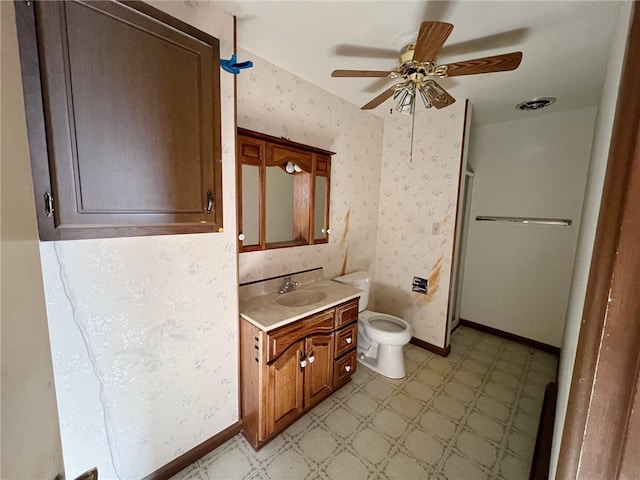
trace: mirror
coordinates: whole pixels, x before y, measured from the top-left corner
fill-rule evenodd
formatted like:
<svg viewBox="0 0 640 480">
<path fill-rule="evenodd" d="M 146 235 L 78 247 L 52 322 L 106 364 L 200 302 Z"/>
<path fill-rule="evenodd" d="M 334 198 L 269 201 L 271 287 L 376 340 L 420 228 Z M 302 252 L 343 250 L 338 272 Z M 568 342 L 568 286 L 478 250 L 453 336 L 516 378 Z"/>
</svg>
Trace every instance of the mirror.
<svg viewBox="0 0 640 480">
<path fill-rule="evenodd" d="M 330 167 L 331 157 L 334 153 L 244 129 L 238 128 L 237 146 L 238 210 L 238 225 L 241 252 L 322 243 L 328 243 Z"/>
<path fill-rule="evenodd" d="M 266 167 L 266 220 L 265 224 L 266 230 L 266 243 L 272 243 L 293 241 L 294 195 L 294 175 L 288 173 L 280 167 L 274 166 Z"/>
<path fill-rule="evenodd" d="M 327 236 L 327 221 L 326 214 L 328 202 L 328 177 L 315 176 L 315 198 L 314 221 L 314 243 L 319 243 L 318 240 L 326 240 Z"/>
<path fill-rule="evenodd" d="M 244 235 L 244 239 L 243 243 L 245 246 L 252 245 L 259 245 L 259 232 L 260 190 L 260 166 L 242 164 L 241 180 L 243 186 L 241 194 L 242 196 L 243 214 L 241 220 L 242 224 L 241 229 Z"/>
</svg>

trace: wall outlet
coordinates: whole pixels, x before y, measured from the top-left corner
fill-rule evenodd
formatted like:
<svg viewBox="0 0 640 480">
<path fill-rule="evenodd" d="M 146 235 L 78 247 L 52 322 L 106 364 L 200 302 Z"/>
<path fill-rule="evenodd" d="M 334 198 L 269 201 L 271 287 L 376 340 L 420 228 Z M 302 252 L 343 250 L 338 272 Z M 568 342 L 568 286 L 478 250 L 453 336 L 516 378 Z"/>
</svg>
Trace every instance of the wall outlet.
<svg viewBox="0 0 640 480">
<path fill-rule="evenodd" d="M 412 291 L 424 294 L 428 294 L 427 293 L 428 280 L 420 277 L 415 277 L 414 275 L 412 285 Z"/>
<path fill-rule="evenodd" d="M 440 234 L 440 230 L 441 224 L 438 222 L 434 222 L 432 225 L 432 235 L 438 235 Z"/>
</svg>

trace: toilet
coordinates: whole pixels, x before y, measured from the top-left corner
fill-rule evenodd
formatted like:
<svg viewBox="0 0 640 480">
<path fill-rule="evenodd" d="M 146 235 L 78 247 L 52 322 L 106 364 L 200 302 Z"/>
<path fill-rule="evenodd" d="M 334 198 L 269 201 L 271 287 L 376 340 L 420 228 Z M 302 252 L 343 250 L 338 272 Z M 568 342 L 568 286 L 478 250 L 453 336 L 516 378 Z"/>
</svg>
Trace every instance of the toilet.
<svg viewBox="0 0 640 480">
<path fill-rule="evenodd" d="M 403 320 L 395 316 L 374 312 L 366 309 L 368 303 L 370 288 L 370 276 L 368 272 L 360 271 L 334 278 L 334 281 L 350 285 L 363 291 L 359 303 L 357 359 L 362 364 L 386 377 L 398 379 L 406 375 L 404 363 L 403 346 L 409 342 L 412 336 L 411 326 Z"/>
</svg>

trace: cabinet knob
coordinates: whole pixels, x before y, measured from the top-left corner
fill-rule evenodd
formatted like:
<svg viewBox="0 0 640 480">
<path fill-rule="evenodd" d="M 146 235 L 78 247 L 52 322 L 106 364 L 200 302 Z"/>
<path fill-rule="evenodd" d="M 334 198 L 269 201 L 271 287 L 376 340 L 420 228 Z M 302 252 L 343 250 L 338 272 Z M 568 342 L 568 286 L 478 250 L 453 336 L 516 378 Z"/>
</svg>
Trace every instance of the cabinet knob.
<svg viewBox="0 0 640 480">
<path fill-rule="evenodd" d="M 300 362 L 300 366 L 301 368 L 305 368 L 307 364 L 307 361 L 305 360 L 301 360 Z"/>
<path fill-rule="evenodd" d="M 315 359 L 313 355 L 312 355 L 308 357 L 309 363 L 313 363 Z"/>
<path fill-rule="evenodd" d="M 245 237 L 246 236 L 242 233 L 241 232 L 238 236 L 238 238 L 240 241 L 244 241 Z"/>
<path fill-rule="evenodd" d="M 350 365 L 346 365 L 345 367 L 345 371 L 348 372 L 351 370 L 351 366 Z"/>
<path fill-rule="evenodd" d="M 346 342 L 347 344 L 351 344 L 353 340 L 351 339 L 353 338 L 350 337 L 346 338 Z"/>
</svg>

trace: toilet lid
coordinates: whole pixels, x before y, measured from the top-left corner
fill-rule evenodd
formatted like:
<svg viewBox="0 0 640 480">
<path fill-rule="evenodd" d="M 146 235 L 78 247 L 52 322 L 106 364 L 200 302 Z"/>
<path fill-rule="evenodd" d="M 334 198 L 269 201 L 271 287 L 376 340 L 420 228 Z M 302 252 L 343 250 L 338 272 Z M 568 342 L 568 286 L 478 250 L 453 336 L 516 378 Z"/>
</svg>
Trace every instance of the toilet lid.
<svg viewBox="0 0 640 480">
<path fill-rule="evenodd" d="M 369 318 L 368 322 L 370 325 L 377 329 L 388 332 L 399 332 L 405 330 L 405 326 L 400 323 L 394 321 L 390 319 L 378 317 Z"/>
</svg>

